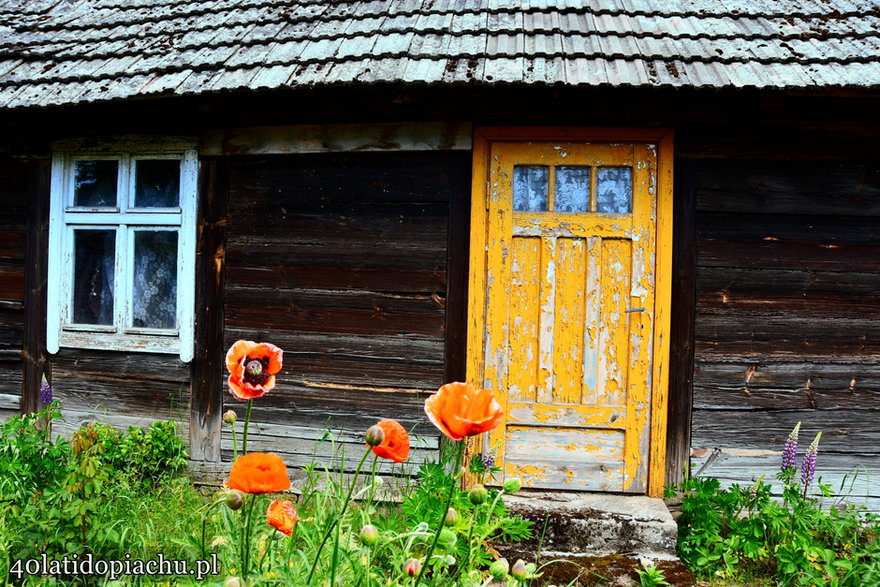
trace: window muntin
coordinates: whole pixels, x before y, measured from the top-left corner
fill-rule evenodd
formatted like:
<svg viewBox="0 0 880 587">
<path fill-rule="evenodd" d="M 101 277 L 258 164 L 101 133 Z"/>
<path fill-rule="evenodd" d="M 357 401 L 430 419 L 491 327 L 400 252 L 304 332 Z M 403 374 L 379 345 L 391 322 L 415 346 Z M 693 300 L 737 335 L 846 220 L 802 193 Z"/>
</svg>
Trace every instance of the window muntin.
<svg viewBox="0 0 880 587">
<path fill-rule="evenodd" d="M 165 147 L 155 144 L 146 149 L 109 147 L 98 152 L 61 151 L 54 156 L 50 219 L 49 284 L 47 324 L 47 345 L 51 353 L 63 347 L 178 353 L 183 361 L 191 360 L 193 352 L 195 237 L 197 158 L 193 143 Z"/>
<path fill-rule="evenodd" d="M 593 166 L 589 165 L 571 166 L 513 165 L 513 210 L 517 212 L 536 212 L 628 214 L 632 211 L 633 177 L 632 168 L 628 166 Z"/>
</svg>

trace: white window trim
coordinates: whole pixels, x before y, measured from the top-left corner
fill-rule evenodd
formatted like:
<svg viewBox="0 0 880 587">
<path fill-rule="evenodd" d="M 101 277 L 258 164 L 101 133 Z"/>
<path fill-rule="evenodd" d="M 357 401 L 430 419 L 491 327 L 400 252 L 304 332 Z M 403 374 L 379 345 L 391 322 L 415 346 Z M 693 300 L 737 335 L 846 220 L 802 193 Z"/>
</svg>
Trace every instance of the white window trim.
<svg viewBox="0 0 880 587">
<path fill-rule="evenodd" d="M 47 351 L 54 354 L 62 347 L 178 354 L 182 362 L 192 361 L 194 351 L 195 303 L 196 224 L 198 199 L 198 158 L 195 140 L 187 138 L 125 137 L 100 141 L 71 140 L 54 144 L 51 173 L 47 297 Z M 178 328 L 174 330 L 127 327 L 133 275 L 131 265 L 134 239 L 127 236 L 139 227 L 173 226 L 178 229 L 177 317 Z M 114 326 L 71 325 L 73 265 L 73 228 L 101 228 L 113 226 L 126 228 L 117 231 L 114 288 Z M 133 192 L 132 162 L 141 157 L 181 159 L 180 209 L 143 208 L 136 211 L 129 209 Z M 73 161 L 84 158 L 112 158 L 120 161 L 117 193 L 130 199 L 125 206 L 114 210 L 79 208 L 66 205 L 73 202 Z"/>
</svg>

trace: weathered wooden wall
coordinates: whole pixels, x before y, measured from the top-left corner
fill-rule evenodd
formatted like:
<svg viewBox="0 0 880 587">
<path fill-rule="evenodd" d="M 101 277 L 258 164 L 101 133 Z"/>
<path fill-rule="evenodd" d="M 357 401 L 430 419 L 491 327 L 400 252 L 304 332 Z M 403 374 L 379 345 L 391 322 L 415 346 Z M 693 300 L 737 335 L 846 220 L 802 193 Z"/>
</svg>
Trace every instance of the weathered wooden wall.
<svg viewBox="0 0 880 587">
<path fill-rule="evenodd" d="M 284 350 L 284 366 L 275 389 L 254 403 L 249 449 L 279 451 L 293 467 L 310 462 L 313 454 L 329 463 L 334 447 L 327 441 L 316 448 L 315 441 L 329 428 L 344 450 L 348 466 L 353 466 L 363 451 L 362 433 L 380 418 L 395 418 L 414 433 L 415 463 L 437 448 L 436 433 L 424 425 L 423 399 L 444 383 L 447 286 L 447 233 L 451 198 L 468 196 L 452 193 L 456 175 L 469 168 L 469 156 L 447 152 L 415 153 L 353 153 L 244 158 L 229 162 L 225 305 L 225 346 L 239 339 L 273 342 Z M 225 409 L 234 408 L 242 418 L 245 406 L 224 391 Z M 222 439 L 223 458 L 231 457 L 231 436 L 225 427 Z"/>
<path fill-rule="evenodd" d="M 53 424 L 53 432 L 69 435 L 86 422 L 98 420 L 124 430 L 131 426 L 146 426 L 155 420 L 174 419 L 180 426 L 178 432 L 183 438 L 187 438 L 189 423 L 190 389 L 190 366 L 182 363 L 176 355 L 114 352 L 93 350 L 62 349 L 50 358 L 54 396 L 61 401 L 63 420 Z"/>
<path fill-rule="evenodd" d="M 851 489 L 853 499 L 880 508 L 880 458 L 876 449 L 880 435 L 880 191 L 880 166 L 877 162 L 734 160 L 699 160 L 695 177 L 697 251 L 694 390 L 692 440 L 695 470 L 731 481 L 745 482 L 763 473 L 771 481 L 778 469 L 781 448 L 792 427 L 800 420 L 802 452 L 818 430 L 822 432 L 818 472 L 838 488 L 845 474 L 860 473 Z"/>
<path fill-rule="evenodd" d="M 0 161 L 0 200 L 4 209 L 0 217 L 0 420 L 18 411 L 22 388 L 23 366 L 22 355 L 24 331 L 26 224 L 28 209 L 28 166 L 20 160 L 2 157 Z"/>
</svg>

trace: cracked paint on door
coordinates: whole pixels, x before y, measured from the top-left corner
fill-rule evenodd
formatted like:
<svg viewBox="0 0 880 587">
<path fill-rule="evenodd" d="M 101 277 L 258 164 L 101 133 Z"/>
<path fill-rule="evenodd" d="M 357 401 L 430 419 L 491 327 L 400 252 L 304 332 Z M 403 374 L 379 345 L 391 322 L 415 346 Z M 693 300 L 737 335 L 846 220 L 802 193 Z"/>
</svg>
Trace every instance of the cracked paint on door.
<svg viewBox="0 0 880 587">
<path fill-rule="evenodd" d="M 645 493 L 648 487 L 653 396 L 659 364 L 655 359 L 656 311 L 657 208 L 658 158 L 655 142 L 517 141 L 488 141 L 475 157 L 471 286 L 484 288 L 472 301 L 469 317 L 472 359 L 469 369 L 475 380 L 498 391 L 507 412 L 505 424 L 494 431 L 481 450 L 493 451 L 506 476 L 520 476 L 526 486 L 538 488 Z"/>
</svg>

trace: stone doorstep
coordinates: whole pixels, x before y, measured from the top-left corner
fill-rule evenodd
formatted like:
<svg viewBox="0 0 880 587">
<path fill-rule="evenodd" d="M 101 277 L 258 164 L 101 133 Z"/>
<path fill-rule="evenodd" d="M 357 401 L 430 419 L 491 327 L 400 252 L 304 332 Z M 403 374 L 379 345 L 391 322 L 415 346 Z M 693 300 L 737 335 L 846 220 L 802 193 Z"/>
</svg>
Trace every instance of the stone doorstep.
<svg viewBox="0 0 880 587">
<path fill-rule="evenodd" d="M 611 555 L 623 555 L 633 558 L 655 560 L 677 560 L 676 554 L 677 526 L 662 499 L 643 496 L 535 491 L 524 490 L 514 495 L 504 495 L 504 501 L 511 512 L 533 522 L 534 537 L 527 542 L 519 543 L 518 547 L 537 546 L 541 543 L 542 558 L 549 556 L 584 555 L 599 557 Z"/>
</svg>

